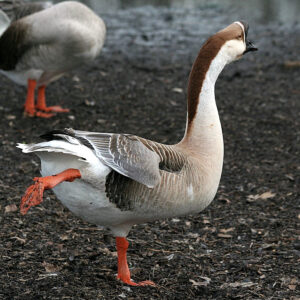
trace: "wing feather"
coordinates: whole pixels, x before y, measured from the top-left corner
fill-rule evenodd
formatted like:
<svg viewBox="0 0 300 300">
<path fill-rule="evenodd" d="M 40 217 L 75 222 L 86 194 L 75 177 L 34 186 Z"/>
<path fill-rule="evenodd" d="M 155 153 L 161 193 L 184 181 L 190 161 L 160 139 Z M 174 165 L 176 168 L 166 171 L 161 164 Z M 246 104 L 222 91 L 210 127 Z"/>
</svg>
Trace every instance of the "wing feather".
<svg viewBox="0 0 300 300">
<path fill-rule="evenodd" d="M 69 142 L 74 138 L 94 150 L 98 158 L 105 164 L 117 172 L 149 187 L 152 188 L 160 182 L 160 174 L 159 167 L 160 159 L 158 154 L 148 148 L 140 141 L 138 137 L 132 135 L 120 134 L 99 133 L 91 132 L 79 131 L 71 129 L 66 129 L 62 131 L 51 132 L 41 137 L 49 140 L 53 135 L 60 139 L 64 139 Z"/>
</svg>

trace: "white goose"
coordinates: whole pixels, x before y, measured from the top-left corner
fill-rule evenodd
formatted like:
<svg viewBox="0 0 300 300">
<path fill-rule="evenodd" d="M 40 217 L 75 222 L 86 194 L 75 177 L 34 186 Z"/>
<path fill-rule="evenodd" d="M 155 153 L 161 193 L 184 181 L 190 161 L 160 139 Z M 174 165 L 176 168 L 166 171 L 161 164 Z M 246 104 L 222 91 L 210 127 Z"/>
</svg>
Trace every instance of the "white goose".
<svg viewBox="0 0 300 300">
<path fill-rule="evenodd" d="M 154 284 L 149 281 L 136 283 L 131 280 L 126 258 L 126 251 L 128 247 L 126 236 L 133 225 L 159 219 L 199 212 L 209 205 L 216 193 L 220 180 L 223 162 L 223 137 L 214 94 L 214 86 L 218 76 L 226 64 L 238 59 L 248 51 L 257 50 L 247 39 L 248 26 L 242 22 L 235 22 L 209 38 L 200 51 L 191 71 L 188 89 L 188 108 L 186 132 L 182 140 L 176 145 L 166 145 L 131 135 L 87 132 L 70 129 L 50 132 L 41 137 L 47 141 L 36 144 L 21 144 L 17 145 L 26 153 L 33 152 L 41 158 L 41 174 L 45 177 L 34 178 L 35 184 L 28 188 L 21 202 L 21 213 L 25 214 L 29 208 L 42 202 L 43 190 L 51 188 L 64 205 L 76 215 L 91 223 L 108 227 L 116 238 L 118 257 L 118 278 L 129 285 L 139 285 Z"/>
<path fill-rule="evenodd" d="M 23 85 L 27 85 L 27 96 L 25 104 L 25 112 L 30 116 L 49 117 L 53 116 L 53 112 L 65 112 L 69 111 L 58 106 L 46 107 L 45 90 L 46 85 L 62 76 L 63 74 L 88 62 L 93 60 L 99 54 L 104 42 L 106 31 L 105 25 L 101 18 L 83 4 L 73 1 L 67 1 L 49 7 L 49 3 L 45 8 L 41 5 L 24 4 L 15 17 L 20 18 L 10 23 L 2 10 L 0 14 L 0 72 L 19 84 Z M 35 105 L 34 96 L 34 92 L 36 87 L 38 87 L 37 103 Z"/>
</svg>

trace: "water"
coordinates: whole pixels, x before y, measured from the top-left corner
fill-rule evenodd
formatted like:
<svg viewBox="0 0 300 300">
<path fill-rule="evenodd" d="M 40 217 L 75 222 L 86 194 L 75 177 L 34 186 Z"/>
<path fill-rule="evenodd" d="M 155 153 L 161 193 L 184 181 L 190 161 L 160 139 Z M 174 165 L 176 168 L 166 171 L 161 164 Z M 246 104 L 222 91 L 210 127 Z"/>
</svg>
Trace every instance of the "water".
<svg viewBox="0 0 300 300">
<path fill-rule="evenodd" d="M 164 8 L 171 8 L 170 11 L 177 10 L 189 11 L 192 10 L 200 10 L 207 11 L 214 10 L 229 16 L 233 19 L 243 19 L 247 20 L 251 23 L 266 24 L 275 22 L 280 24 L 292 26 L 300 20 L 300 0 L 245 0 L 243 1 L 233 0 L 155 0 L 83 0 L 81 2 L 86 4 L 99 14 L 112 13 L 122 10 L 126 10 L 134 8 L 138 8 L 147 10 L 149 7 Z M 57 0 L 53 2 L 61 2 Z"/>
<path fill-rule="evenodd" d="M 107 28 L 107 36 L 102 54 L 115 57 L 120 51 L 129 62 L 139 67 L 143 65 L 145 52 L 149 53 L 146 58 L 155 66 L 167 65 L 182 60 L 192 61 L 203 43 L 207 37 L 235 21 L 243 20 L 250 24 L 249 37 L 261 51 L 267 51 L 271 48 L 281 53 L 287 53 L 281 49 L 289 42 L 284 39 L 286 32 L 294 32 L 294 38 L 300 42 L 300 25 L 299 21 L 300 11 L 300 0 L 246 0 L 242 1 L 234 0 L 82 0 L 81 2 L 92 8 L 105 21 Z M 53 0 L 57 3 L 61 1 Z"/>
</svg>

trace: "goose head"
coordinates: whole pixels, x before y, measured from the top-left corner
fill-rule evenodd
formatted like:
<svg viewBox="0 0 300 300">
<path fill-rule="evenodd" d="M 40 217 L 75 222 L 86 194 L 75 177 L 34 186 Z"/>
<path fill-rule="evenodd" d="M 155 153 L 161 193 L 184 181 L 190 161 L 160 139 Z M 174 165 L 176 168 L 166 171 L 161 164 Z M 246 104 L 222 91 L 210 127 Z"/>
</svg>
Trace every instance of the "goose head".
<svg viewBox="0 0 300 300">
<path fill-rule="evenodd" d="M 227 64 L 233 61 L 240 59 L 245 53 L 258 50 L 248 39 L 248 34 L 249 26 L 246 22 L 242 21 L 236 21 L 222 30 L 218 32 L 210 38 L 214 43 L 221 45 L 220 49 L 225 60 Z"/>
</svg>

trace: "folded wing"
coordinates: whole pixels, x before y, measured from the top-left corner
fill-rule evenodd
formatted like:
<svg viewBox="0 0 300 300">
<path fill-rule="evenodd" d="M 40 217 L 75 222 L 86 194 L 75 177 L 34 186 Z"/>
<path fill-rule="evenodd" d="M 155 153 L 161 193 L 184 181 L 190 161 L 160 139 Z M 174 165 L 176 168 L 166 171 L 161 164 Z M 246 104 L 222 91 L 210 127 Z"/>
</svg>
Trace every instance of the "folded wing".
<svg viewBox="0 0 300 300">
<path fill-rule="evenodd" d="M 94 150 L 98 158 L 105 164 L 117 172 L 151 188 L 158 184 L 160 181 L 159 165 L 160 161 L 158 154 L 148 148 L 140 141 L 138 137 L 131 135 L 120 134 L 98 133 L 81 131 L 77 131 L 70 129 L 66 129 L 62 131 L 54 131 L 42 136 L 42 138 L 49 140 L 60 138 L 71 142 L 76 140 L 88 147 Z"/>
</svg>

